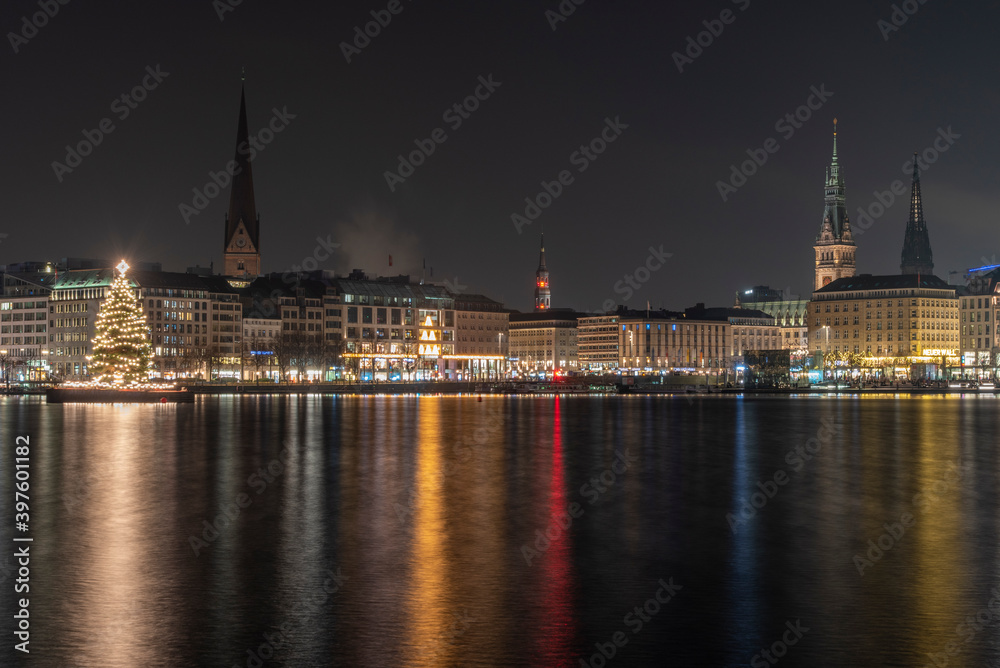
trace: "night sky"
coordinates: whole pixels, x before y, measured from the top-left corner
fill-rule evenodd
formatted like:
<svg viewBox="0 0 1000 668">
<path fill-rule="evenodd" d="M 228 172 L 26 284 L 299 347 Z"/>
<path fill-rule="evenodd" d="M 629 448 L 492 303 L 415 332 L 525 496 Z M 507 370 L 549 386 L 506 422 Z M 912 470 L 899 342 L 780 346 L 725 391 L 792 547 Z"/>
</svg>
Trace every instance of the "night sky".
<svg viewBox="0 0 1000 668">
<path fill-rule="evenodd" d="M 816 3 L 749 0 L 691 3 L 585 1 L 553 30 L 545 10 L 558 11 L 559 2 L 447 3 L 400 0 L 401 12 L 348 63 L 340 45 L 390 3 L 268 3 L 245 0 L 221 15 L 223 2 L 95 3 L 72 0 L 14 52 L 10 33 L 23 31 L 22 18 L 40 12 L 37 1 L 8 0 L 0 6 L 4 92 L 0 264 L 71 256 L 158 261 L 174 272 L 195 264 L 220 266 L 228 189 L 187 222 L 179 209 L 234 157 L 241 70 L 244 66 L 250 131 L 266 127 L 276 109 L 294 116 L 253 161 L 265 271 L 285 271 L 314 254 L 319 237 L 342 245 L 323 268 L 419 276 L 422 259 L 442 278 L 505 301 L 508 307 L 530 309 L 540 233 L 544 227 L 554 306 L 596 311 L 607 299 L 622 301 L 615 282 L 645 263 L 652 247 L 673 254 L 628 303 L 679 309 L 697 302 L 727 306 L 738 289 L 764 283 L 807 298 L 812 285 L 812 244 L 822 222 L 824 170 L 830 159 L 832 120 L 837 117 L 851 222 L 897 179 L 910 186 L 902 166 L 914 152 L 932 148 L 941 128 L 959 135 L 922 176 L 925 209 L 938 276 L 995 260 L 1000 171 L 996 36 L 1000 10 L 993 3 L 910 2 L 906 23 L 890 33 L 891 2 Z M 859 273 L 897 273 L 909 198 L 904 194 L 858 239 Z M 716 184 L 772 137 L 781 148 L 724 203 Z M 518 231 L 510 219 L 565 169 L 574 180 L 533 223 Z M 439 127 L 448 138 L 392 192 L 384 175 Z M 53 165 L 107 117 L 115 128 L 70 172 L 56 175 Z M 731 23 L 680 72 L 673 56 L 726 9 Z M 629 126 L 582 172 L 571 154 L 600 135 L 608 118 Z M 456 130 L 442 115 L 491 76 L 499 85 Z M 775 124 L 807 102 L 813 86 L 834 94 L 791 134 Z M 167 74 L 123 120 L 121 98 L 158 67 Z"/>
</svg>

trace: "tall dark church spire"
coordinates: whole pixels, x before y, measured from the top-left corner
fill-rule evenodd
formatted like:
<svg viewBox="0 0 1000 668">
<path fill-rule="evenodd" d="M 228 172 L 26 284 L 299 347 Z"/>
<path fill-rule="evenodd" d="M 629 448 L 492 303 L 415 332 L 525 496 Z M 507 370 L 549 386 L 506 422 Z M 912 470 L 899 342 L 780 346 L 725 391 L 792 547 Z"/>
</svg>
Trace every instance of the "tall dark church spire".
<svg viewBox="0 0 1000 668">
<path fill-rule="evenodd" d="M 824 212 L 820 230 L 814 246 L 815 258 L 815 278 L 814 289 L 818 289 L 838 278 L 855 276 L 855 244 L 846 207 L 846 187 L 839 163 L 837 144 L 837 120 L 834 118 L 833 147 L 831 162 L 826 171 L 824 194 Z"/>
<path fill-rule="evenodd" d="M 250 146 L 245 97 L 245 86 L 241 86 L 241 97 L 234 163 L 233 178 L 231 186 L 229 210 L 226 218 L 224 246 L 225 274 L 230 276 L 260 275 L 259 217 L 256 210 L 253 184 L 251 160 L 252 150 Z"/>
<path fill-rule="evenodd" d="M 536 272 L 535 309 L 537 311 L 547 310 L 551 308 L 551 298 L 549 286 L 549 273 L 546 266 L 545 257 L 544 232 L 541 237 L 541 243 L 538 268 Z"/>
<path fill-rule="evenodd" d="M 908 218 L 901 257 L 901 274 L 918 274 L 929 275 L 933 274 L 933 261 L 927 226 L 923 216 L 919 168 L 917 161 L 917 155 L 915 152 L 913 162 L 913 174 L 910 210 Z"/>
</svg>

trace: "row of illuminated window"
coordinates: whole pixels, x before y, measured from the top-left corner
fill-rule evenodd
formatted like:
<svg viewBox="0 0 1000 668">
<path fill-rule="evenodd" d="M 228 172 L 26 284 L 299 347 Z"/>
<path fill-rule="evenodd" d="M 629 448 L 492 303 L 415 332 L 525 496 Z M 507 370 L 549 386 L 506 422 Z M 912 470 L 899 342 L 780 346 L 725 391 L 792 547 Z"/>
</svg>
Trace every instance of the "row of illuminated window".
<svg viewBox="0 0 1000 668">
<path fill-rule="evenodd" d="M 20 333 L 43 332 L 47 329 L 45 324 L 40 324 L 36 325 L 5 325 L 0 328 L 0 333 Z"/>
<path fill-rule="evenodd" d="M 935 300 L 915 299 L 909 299 L 911 306 L 920 306 L 936 308 L 950 307 L 955 308 L 957 304 L 957 300 Z M 894 300 L 890 299 L 886 301 L 886 307 L 891 308 L 894 306 L 902 307 L 906 305 L 903 299 Z M 840 304 L 833 304 L 827 303 L 825 306 L 825 312 L 837 312 L 841 311 Z M 854 302 L 851 306 L 853 311 L 856 313 L 859 309 L 860 302 Z M 882 300 L 874 300 L 875 309 L 882 308 Z M 869 300 L 865 302 L 865 308 L 870 309 L 872 308 L 873 301 Z M 815 307 L 816 314 L 820 312 L 821 305 L 816 302 Z M 843 312 L 848 312 L 849 306 L 846 302 L 843 306 Z"/>
<path fill-rule="evenodd" d="M 41 309 L 45 309 L 47 304 L 45 301 L 34 302 L 30 301 L 24 302 L 15 302 L 5 301 L 0 303 L 0 311 L 9 310 L 20 310 Z"/>
<path fill-rule="evenodd" d="M 22 344 L 27 345 L 37 345 L 46 343 L 46 337 L 43 336 L 39 337 L 21 337 L 18 336 L 14 337 L 0 337 L 0 344 L 7 345 L 11 344 L 14 345 Z"/>
<path fill-rule="evenodd" d="M 208 306 L 207 302 L 167 300 L 158 300 L 148 299 L 148 308 L 176 308 L 194 310 L 208 310 Z"/>
<path fill-rule="evenodd" d="M 76 318 L 54 319 L 52 326 L 55 327 L 87 327 L 89 320 L 86 316 L 80 318 Z"/>
</svg>

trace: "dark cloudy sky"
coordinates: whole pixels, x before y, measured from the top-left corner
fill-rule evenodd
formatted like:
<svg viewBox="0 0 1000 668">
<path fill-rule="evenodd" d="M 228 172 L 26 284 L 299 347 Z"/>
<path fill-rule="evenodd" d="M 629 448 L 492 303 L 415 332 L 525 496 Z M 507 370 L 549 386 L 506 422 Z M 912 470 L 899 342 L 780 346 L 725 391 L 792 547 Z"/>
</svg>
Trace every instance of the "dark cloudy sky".
<svg viewBox="0 0 1000 668">
<path fill-rule="evenodd" d="M 0 5 L 1 59 L 4 84 L 0 263 L 73 256 L 146 259 L 176 270 L 221 259 L 227 191 L 187 223 L 178 209 L 233 157 L 242 66 L 246 67 L 250 130 L 264 128 L 276 107 L 296 116 L 253 161 L 265 271 L 283 271 L 313 254 L 319 236 L 342 245 L 324 268 L 388 273 L 387 254 L 395 256 L 393 271 L 418 272 L 423 257 L 438 279 L 448 278 L 521 309 L 530 307 L 539 231 L 545 229 L 554 305 L 591 310 L 616 296 L 614 283 L 646 262 L 651 246 L 673 254 L 631 298 L 631 305 L 678 308 L 698 302 L 730 304 L 736 289 L 762 283 L 807 296 L 812 280 L 812 246 L 823 212 L 823 175 L 830 156 L 832 118 L 840 119 L 840 150 L 852 220 L 895 180 L 910 181 L 900 168 L 912 153 L 932 147 L 940 127 L 960 135 L 923 176 L 924 201 L 938 276 L 1000 256 L 996 228 L 1000 174 L 996 37 L 1000 11 L 993 3 L 928 1 L 885 39 L 877 21 L 892 17 L 891 2 L 616 2 L 587 0 L 553 31 L 545 14 L 559 2 L 437 2 L 401 0 L 402 11 L 348 64 L 339 46 L 388 2 L 280 3 L 245 0 L 220 18 L 212 1 L 109 3 L 70 1 L 15 53 L 9 33 L 22 31 L 22 17 L 40 11 L 37 1 L 9 0 Z M 859 272 L 896 273 L 907 212 L 906 195 L 859 237 Z M 448 139 L 393 193 L 383 174 L 438 127 Z M 781 148 L 724 203 L 715 184 L 773 136 Z M 574 181 L 519 235 L 510 218 L 563 170 L 571 170 Z M 735 18 L 681 74 L 671 56 L 728 8 Z M 116 128 L 59 182 L 51 165 L 108 117 Z M 491 74 L 502 85 L 454 132 L 441 116 Z M 583 173 L 570 154 L 599 135 L 607 117 L 629 126 Z M 111 103 L 157 66 L 169 75 L 123 120 Z M 807 101 L 812 86 L 834 93 L 790 138 L 775 122 Z"/>
</svg>

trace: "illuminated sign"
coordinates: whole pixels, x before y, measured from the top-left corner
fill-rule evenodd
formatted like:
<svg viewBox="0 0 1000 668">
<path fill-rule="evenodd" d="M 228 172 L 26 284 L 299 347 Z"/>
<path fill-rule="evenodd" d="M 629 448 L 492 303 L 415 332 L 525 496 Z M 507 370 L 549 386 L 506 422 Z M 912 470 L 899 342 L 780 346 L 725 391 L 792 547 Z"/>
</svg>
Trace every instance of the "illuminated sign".
<svg viewBox="0 0 1000 668">
<path fill-rule="evenodd" d="M 925 349 L 923 352 L 925 356 L 957 356 L 958 353 L 957 350 L 951 349 Z"/>
<path fill-rule="evenodd" d="M 438 330 L 430 329 L 434 327 L 434 323 L 429 313 L 423 323 L 423 327 L 420 331 L 418 350 L 419 356 L 435 357 L 439 357 L 441 349 Z"/>
</svg>

